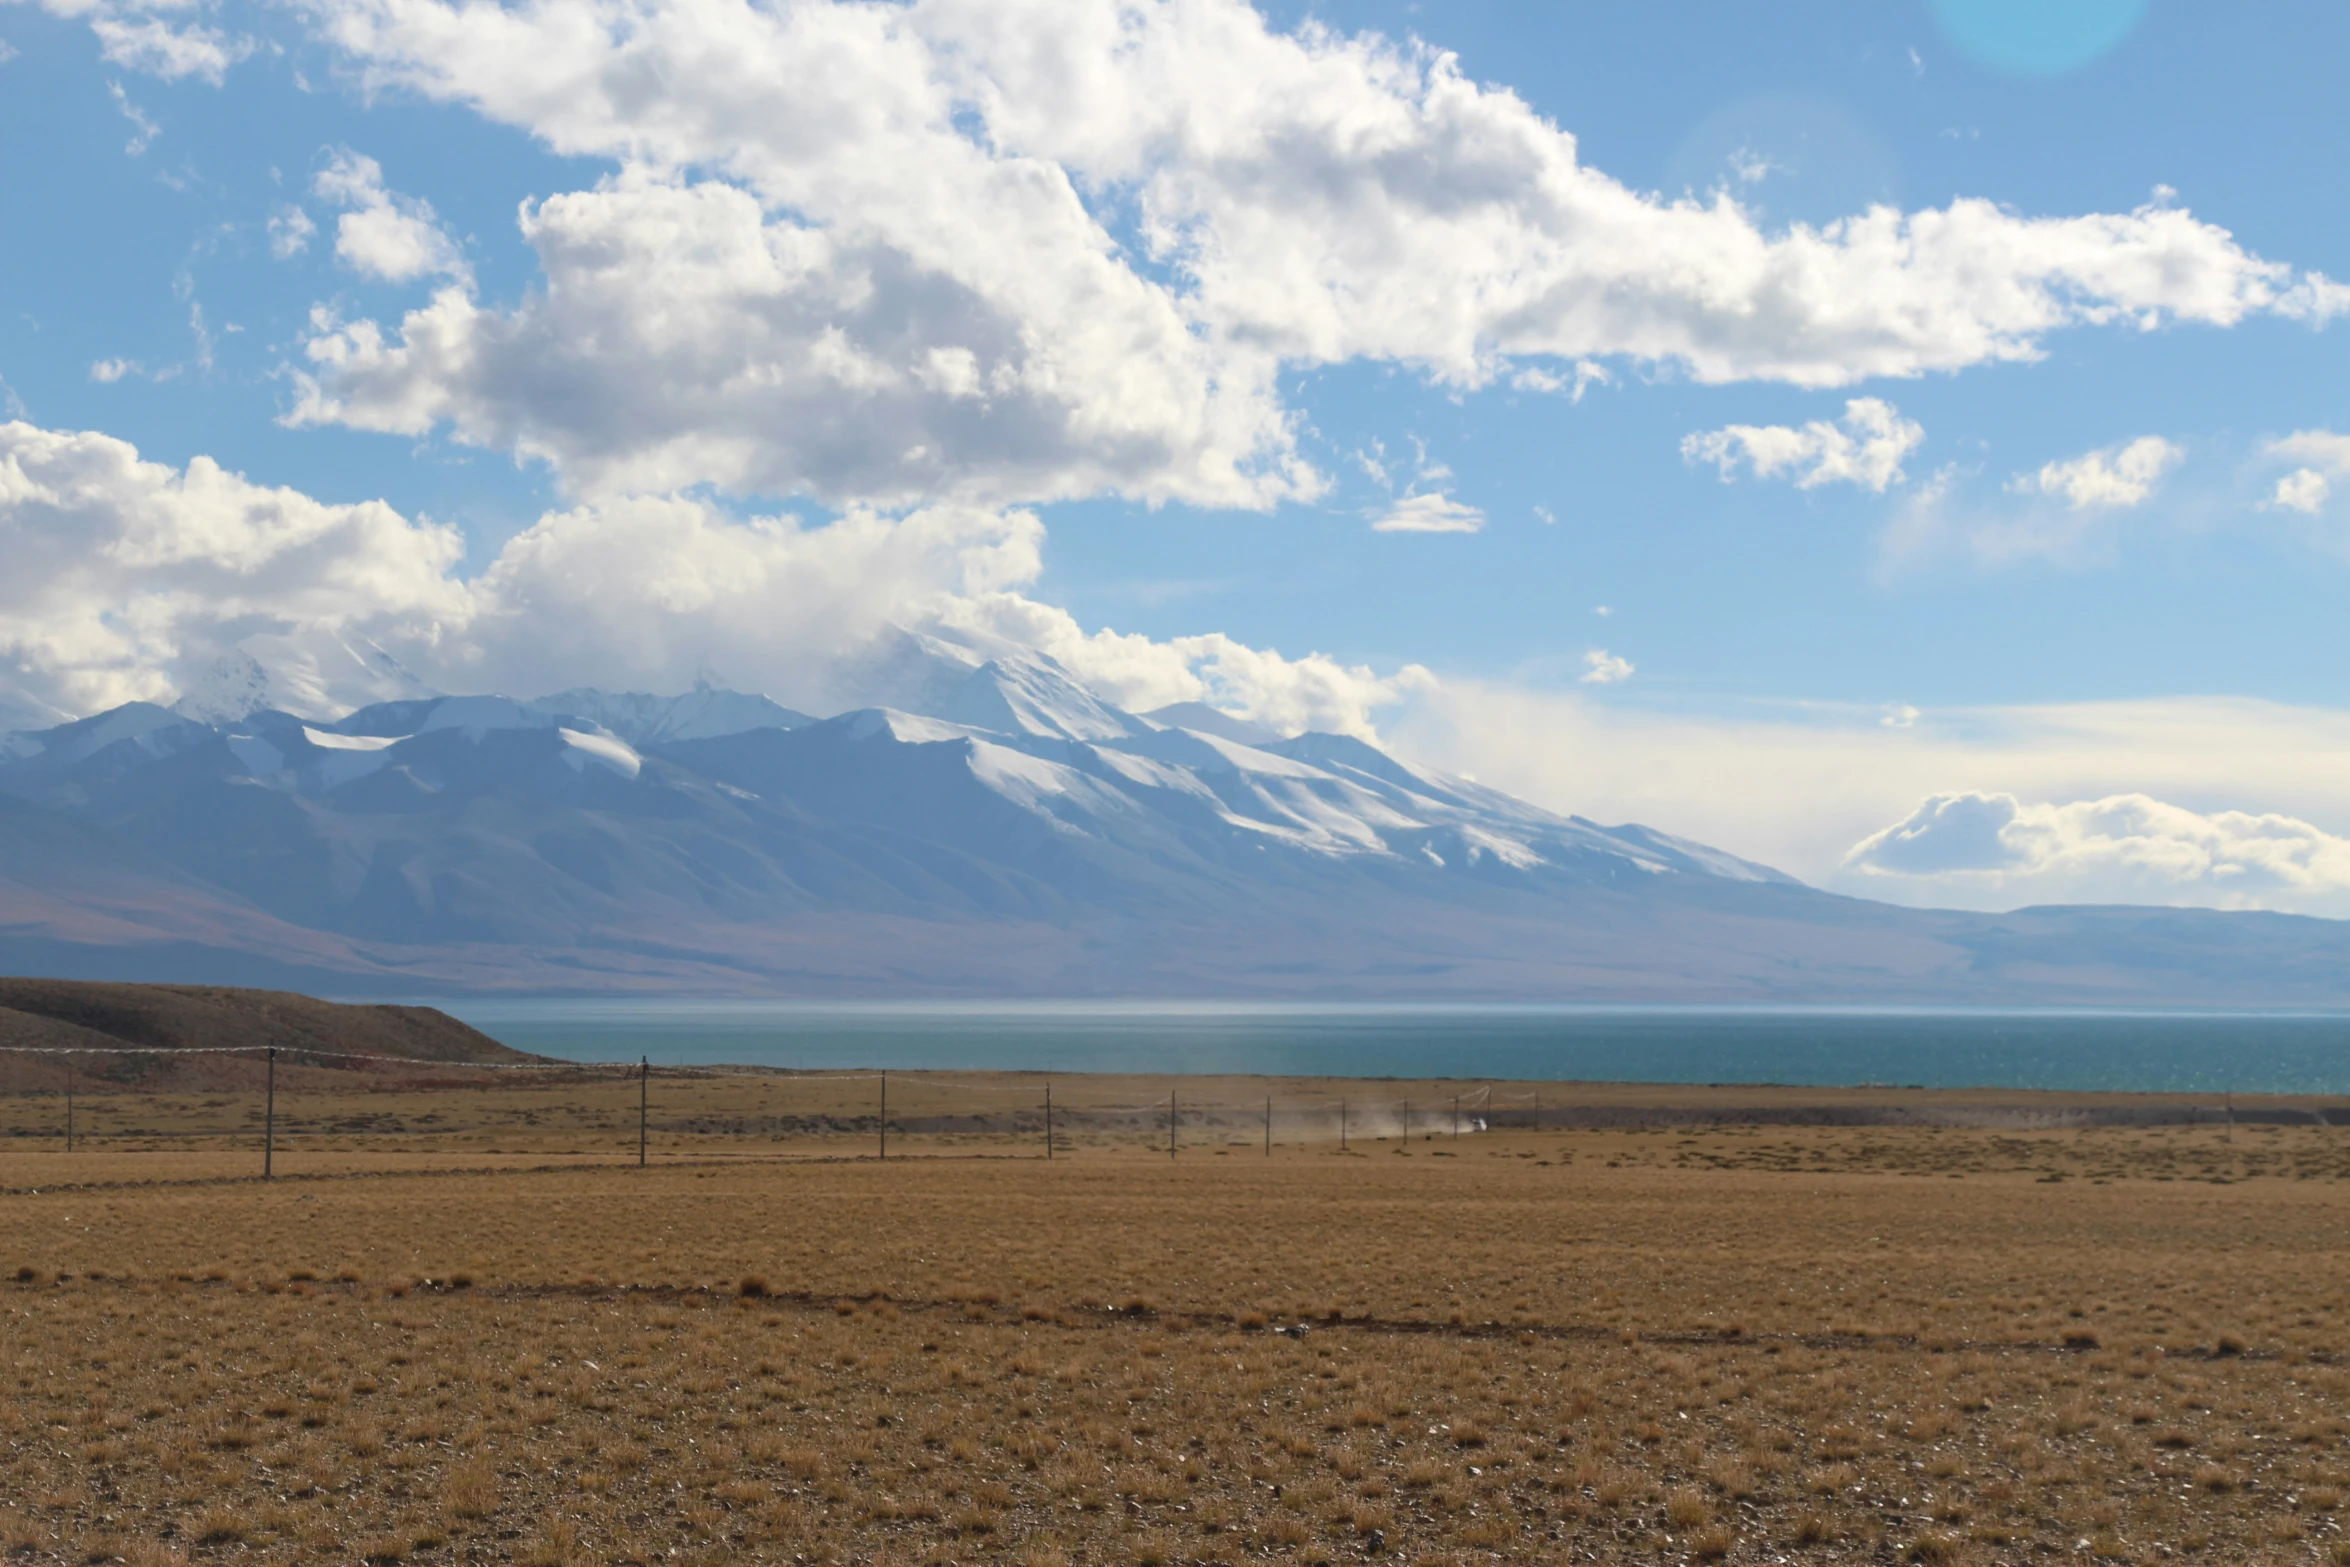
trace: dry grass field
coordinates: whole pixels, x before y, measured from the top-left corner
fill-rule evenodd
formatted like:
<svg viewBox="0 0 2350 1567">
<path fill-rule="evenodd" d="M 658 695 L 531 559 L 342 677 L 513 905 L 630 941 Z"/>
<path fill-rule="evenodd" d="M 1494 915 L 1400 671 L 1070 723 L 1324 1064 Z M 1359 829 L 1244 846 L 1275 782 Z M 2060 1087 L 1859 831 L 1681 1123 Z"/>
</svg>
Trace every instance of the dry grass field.
<svg viewBox="0 0 2350 1567">
<path fill-rule="evenodd" d="M 1248 1109 L 1265 1084 L 1186 1082 L 1181 1154 L 1164 1153 L 1165 1082 L 1057 1082 L 1071 1116 L 1048 1163 L 1032 1082 L 892 1077 L 890 1163 L 873 1160 L 872 1080 L 655 1079 L 653 1167 L 635 1169 L 635 1082 L 566 1076 L 463 1088 L 281 1086 L 276 1182 L 256 1182 L 247 1088 L 77 1100 L 77 1150 L 60 1149 L 54 1096 L 0 1097 L 0 1554 L 25 1562 L 1000 1562 L 1008 1564 L 1381 1561 L 2350 1562 L 2350 1133 L 2287 1103 L 2242 1106 L 2304 1124 L 2093 1124 L 2170 1117 L 2157 1102 L 1778 1090 L 1546 1089 L 1546 1113 L 1583 1124 L 1511 1127 L 1518 1086 L 1492 1089 L 1493 1132 L 1449 1137 L 1450 1085 L 1283 1084 L 1273 1154 Z M 1407 1144 L 1392 1117 L 1408 1094 L 1428 1108 Z M 1323 1100 L 1350 1097 L 1346 1152 Z"/>
</svg>

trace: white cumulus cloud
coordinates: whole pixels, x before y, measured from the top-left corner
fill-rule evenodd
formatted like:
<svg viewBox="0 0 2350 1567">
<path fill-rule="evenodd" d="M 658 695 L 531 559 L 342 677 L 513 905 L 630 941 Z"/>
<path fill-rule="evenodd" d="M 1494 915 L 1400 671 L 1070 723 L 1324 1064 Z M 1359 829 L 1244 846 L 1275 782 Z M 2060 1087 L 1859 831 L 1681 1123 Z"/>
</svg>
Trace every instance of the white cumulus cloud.
<svg viewBox="0 0 2350 1567">
<path fill-rule="evenodd" d="M 1579 678 L 1580 683 L 1599 685 L 1619 684 L 1629 679 L 1637 670 L 1629 660 L 1602 649 L 1591 649 L 1584 656 L 1585 671 Z"/>
<path fill-rule="evenodd" d="M 2323 510 L 2331 495 L 2331 482 L 2327 474 L 2315 469 L 2302 468 L 2277 479 L 2268 504 L 2273 508 L 2313 515 Z"/>
<path fill-rule="evenodd" d="M 1732 199 L 1663 201 L 1581 163 L 1575 139 L 1510 92 L 1470 82 L 1447 53 L 1317 26 L 1281 33 L 1241 0 L 925 0 L 905 6 L 664 0 L 600 9 L 546 0 L 309 0 L 304 13 L 365 84 L 462 104 L 618 171 L 598 190 L 551 197 L 524 213 L 548 286 L 507 310 L 445 296 L 399 323 L 322 323 L 301 417 L 411 433 L 432 429 L 544 456 L 583 491 L 701 484 L 896 504 L 944 496 L 997 504 L 1094 493 L 1255 507 L 1320 493 L 1278 391 L 1282 369 L 1358 359 L 1393 361 L 1461 389 L 1538 371 L 1528 386 L 1590 385 L 1615 361 L 1670 367 L 1703 382 L 1766 380 L 1818 388 L 2038 356 L 2049 333 L 2080 326 L 2230 325 L 2264 312 L 2317 322 L 2350 307 L 2350 289 L 2257 256 L 2179 207 L 2036 219 L 1975 199 L 1770 232 Z"/>
<path fill-rule="evenodd" d="M 2070 459 L 2050 462 L 2034 473 L 2017 475 L 2008 488 L 2018 494 L 2038 494 L 2058 498 L 2073 510 L 2122 509 L 2140 506 L 2152 497 L 2163 478 L 2184 459 L 2184 448 L 2158 436 L 2144 436 L 2123 444 L 2094 451 Z"/>
<path fill-rule="evenodd" d="M 446 289 L 388 336 L 372 322 L 321 325 L 307 348 L 314 372 L 296 417 L 415 434 L 445 424 L 464 440 L 548 459 L 574 488 L 597 496 L 714 483 L 739 493 L 810 492 L 831 501 L 902 505 L 947 495 L 982 505 L 1113 492 L 1241 507 L 1318 494 L 1321 481 L 1286 454 L 1287 433 L 1265 365 L 1219 361 L 1166 296 L 1098 253 L 1046 297 L 1005 301 L 955 275 L 963 253 L 986 244 L 986 214 L 929 258 L 853 223 L 821 228 L 769 216 L 752 194 L 727 184 L 625 179 L 600 190 L 553 197 L 524 211 L 523 228 L 546 272 L 545 288 L 512 313 L 484 307 L 462 289 Z"/>
<path fill-rule="evenodd" d="M 2334 483 L 2350 478 L 2350 436 L 2326 430 L 2305 430 L 2265 443 L 2261 455 L 2272 461 L 2289 462 L 2299 465 L 2277 480 L 2266 504 L 2272 508 L 2314 515 L 2322 511 L 2332 496 Z"/>
<path fill-rule="evenodd" d="M 1848 482 L 1880 494 L 1904 477 L 1902 463 L 1925 439 L 1921 425 L 1901 418 L 1893 404 L 1873 397 L 1848 400 L 1843 418 L 1835 422 L 1814 420 L 1801 427 L 1734 425 L 1685 437 L 1680 448 L 1685 461 L 1714 463 L 1727 483 L 1743 463 L 1757 478 L 1789 476 L 1800 489 Z"/>
<path fill-rule="evenodd" d="M 1861 841 L 1846 855 L 1845 869 L 1870 877 L 1903 878 L 1927 886 L 1965 881 L 2018 902 L 2176 902 L 2244 906 L 2338 901 L 2350 891 L 2350 841 L 2292 816 L 2225 810 L 2204 813 L 2135 793 L 2067 803 L 2022 802 L 2012 794 L 1969 791 L 1931 795 L 1906 817 Z"/>
<path fill-rule="evenodd" d="M 313 181 L 313 195 L 345 209 L 336 221 L 336 258 L 362 274 L 393 283 L 437 276 L 470 281 L 470 271 L 454 240 L 443 230 L 429 202 L 387 190 L 378 161 L 345 148 L 334 148 Z M 292 217 L 271 223 L 273 247 L 283 257 L 301 249 L 313 228 L 307 216 L 294 209 Z"/>
<path fill-rule="evenodd" d="M 170 698 L 179 662 L 245 633 L 313 623 L 426 626 L 463 612 L 463 592 L 448 576 L 464 552 L 456 531 L 410 521 L 381 503 L 327 505 L 294 491 L 258 486 L 199 457 L 180 470 L 142 460 L 129 444 L 99 434 L 55 432 L 14 421 L 0 426 L 0 559 L 0 667 L 29 698 L 81 714 L 131 699 Z"/>
</svg>

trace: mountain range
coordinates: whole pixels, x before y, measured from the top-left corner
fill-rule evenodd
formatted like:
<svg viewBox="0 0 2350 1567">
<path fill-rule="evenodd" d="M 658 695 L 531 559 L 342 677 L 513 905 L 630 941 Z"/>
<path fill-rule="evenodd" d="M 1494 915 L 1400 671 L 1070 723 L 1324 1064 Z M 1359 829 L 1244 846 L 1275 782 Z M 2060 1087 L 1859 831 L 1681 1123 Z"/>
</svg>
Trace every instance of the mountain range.
<svg viewBox="0 0 2350 1567">
<path fill-rule="evenodd" d="M 530 700 L 424 692 L 365 648 L 350 653 L 365 704 L 337 712 L 311 661 L 289 678 L 243 652 L 173 707 L 142 703 L 0 738 L 0 970 L 68 977 L 301 986 L 351 996 L 482 992 L 1758 1002 L 2334 1005 L 2350 1000 L 2350 924 L 2288 916 L 2137 907 L 2033 909 L 1990 916 L 1901 908 L 1820 892 L 1767 867 L 1642 826 L 1603 826 L 1403 763 L 1351 735 L 1277 733 L 1196 703 L 1139 714 L 1118 709 L 1039 654 L 906 635 L 877 665 L 901 701 L 817 717 L 713 684 L 670 697 L 579 689 Z"/>
</svg>

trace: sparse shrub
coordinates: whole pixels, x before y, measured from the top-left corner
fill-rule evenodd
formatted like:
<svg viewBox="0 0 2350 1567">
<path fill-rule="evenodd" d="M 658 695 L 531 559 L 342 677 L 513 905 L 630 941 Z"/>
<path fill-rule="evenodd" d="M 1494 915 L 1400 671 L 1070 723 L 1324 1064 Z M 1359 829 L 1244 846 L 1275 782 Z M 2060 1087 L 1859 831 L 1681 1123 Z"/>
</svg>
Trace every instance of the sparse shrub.
<svg viewBox="0 0 2350 1567">
<path fill-rule="evenodd" d="M 460 1519 L 475 1520 L 486 1517 L 495 1510 L 498 1502 L 497 1476 L 493 1468 L 482 1460 L 473 1460 L 453 1466 L 443 1485 L 442 1498 L 451 1515 Z"/>
<path fill-rule="evenodd" d="M 568 1567 L 574 1558 L 577 1540 L 576 1525 L 568 1518 L 558 1516 L 549 1519 L 518 1556 L 523 1567 Z"/>
<path fill-rule="evenodd" d="M 1293 1549 L 1312 1539 L 1312 1530 L 1302 1519 L 1290 1513 L 1282 1512 L 1270 1516 L 1259 1525 L 1258 1532 L 1261 1538 L 1276 1548 Z"/>
<path fill-rule="evenodd" d="M 1963 1537 L 1946 1531 L 1929 1531 L 1912 1542 L 1905 1553 L 1907 1559 L 1927 1567 L 1954 1567 L 1968 1558 L 1968 1547 Z"/>
<path fill-rule="evenodd" d="M 230 1505 L 217 1504 L 205 1509 L 198 1517 L 192 1529 L 193 1536 L 199 1544 L 230 1544 L 243 1541 L 252 1530 L 252 1521 L 244 1512 Z"/>
</svg>

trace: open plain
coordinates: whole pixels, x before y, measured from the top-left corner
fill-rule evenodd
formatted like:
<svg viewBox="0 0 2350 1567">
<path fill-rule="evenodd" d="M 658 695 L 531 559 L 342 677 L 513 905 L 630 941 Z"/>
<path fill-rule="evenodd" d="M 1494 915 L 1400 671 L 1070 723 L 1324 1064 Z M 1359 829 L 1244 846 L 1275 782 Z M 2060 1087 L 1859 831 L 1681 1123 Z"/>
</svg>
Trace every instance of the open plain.
<svg viewBox="0 0 2350 1567">
<path fill-rule="evenodd" d="M 969 1562 L 2078 1561 L 2343 1562 L 2350 1475 L 2350 1136 L 2313 1103 L 2240 1102 L 2237 1123 L 2157 1099 L 1606 1086 L 1177 1082 L 1057 1080 L 1054 1158 L 1044 1159 L 1039 1082 L 892 1075 L 891 1156 L 877 1161 L 876 1079 L 515 1074 L 495 1083 L 338 1082 L 292 1073 L 280 1083 L 274 1181 L 258 1181 L 254 1083 L 80 1094 L 71 1154 L 52 1087 L 0 1098 L 0 1553 L 28 1562 Z M 648 1094 L 649 1167 L 635 1167 L 638 1094 Z M 1271 1153 L 1254 1105 L 1276 1100 Z"/>
</svg>

